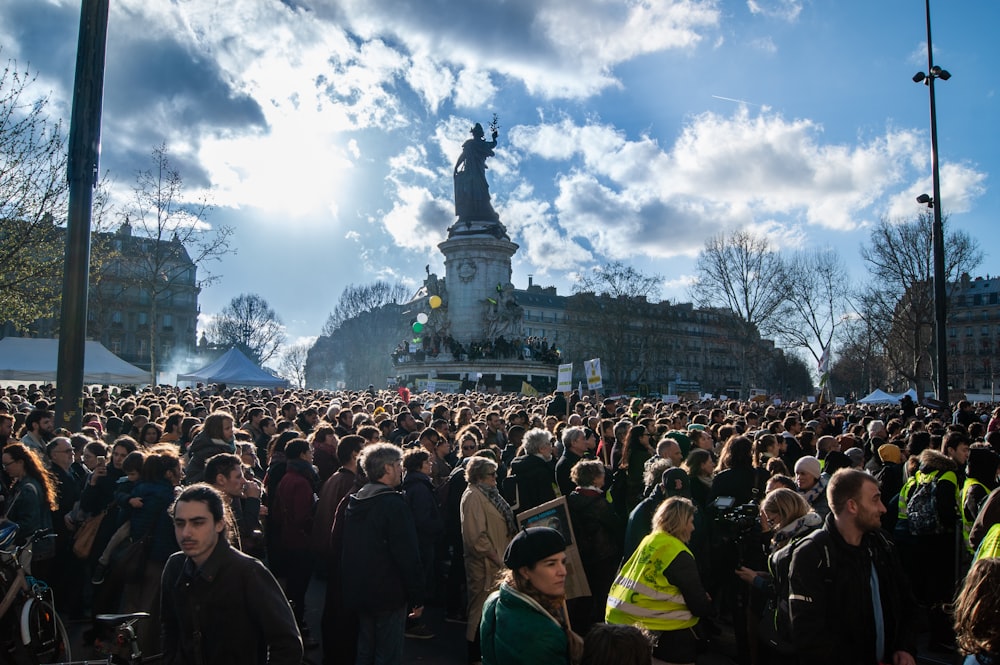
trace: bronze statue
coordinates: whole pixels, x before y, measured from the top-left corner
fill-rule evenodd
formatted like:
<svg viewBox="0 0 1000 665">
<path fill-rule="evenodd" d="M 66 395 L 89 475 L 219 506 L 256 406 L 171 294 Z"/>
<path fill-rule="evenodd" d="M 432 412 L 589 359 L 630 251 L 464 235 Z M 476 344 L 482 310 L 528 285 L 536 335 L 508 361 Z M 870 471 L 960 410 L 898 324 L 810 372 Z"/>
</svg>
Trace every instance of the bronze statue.
<svg viewBox="0 0 1000 665">
<path fill-rule="evenodd" d="M 455 198 L 455 208 L 459 221 L 492 221 L 499 222 L 499 216 L 491 205 L 489 187 L 485 174 L 487 158 L 495 155 L 493 150 L 497 144 L 496 118 L 491 126 L 492 141 L 488 142 L 484 139 L 485 133 L 481 124 L 477 122 L 471 131 L 473 138 L 466 140 L 463 145 L 462 152 L 455 165 L 454 172 Z"/>
</svg>

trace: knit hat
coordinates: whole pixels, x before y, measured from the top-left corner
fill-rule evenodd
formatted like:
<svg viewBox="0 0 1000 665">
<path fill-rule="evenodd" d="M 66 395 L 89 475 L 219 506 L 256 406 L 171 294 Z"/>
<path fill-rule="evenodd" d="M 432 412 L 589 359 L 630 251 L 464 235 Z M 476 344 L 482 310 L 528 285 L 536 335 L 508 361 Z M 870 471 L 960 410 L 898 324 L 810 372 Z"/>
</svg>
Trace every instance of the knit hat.
<svg viewBox="0 0 1000 665">
<path fill-rule="evenodd" d="M 795 463 L 794 471 L 796 474 L 801 472 L 809 474 L 818 479 L 821 477 L 821 466 L 819 460 L 812 456 L 803 456 Z"/>
<path fill-rule="evenodd" d="M 850 459 L 853 466 L 857 467 L 863 465 L 865 461 L 864 456 L 865 458 L 864 452 L 861 448 L 853 447 L 844 452 Z"/>
<path fill-rule="evenodd" d="M 536 562 L 565 550 L 566 544 L 561 533 L 554 529 L 547 527 L 530 527 L 519 532 L 508 545 L 504 554 L 504 563 L 509 569 L 516 570 L 523 566 L 533 566 Z"/>
<path fill-rule="evenodd" d="M 880 446 L 877 450 L 878 454 L 883 463 L 893 463 L 897 464 L 901 463 L 901 449 L 895 444 L 887 443 Z"/>
<path fill-rule="evenodd" d="M 670 468 L 665 471 L 662 477 L 661 482 L 664 490 L 667 497 L 676 496 L 691 498 L 690 482 L 690 478 L 685 470 L 680 468 Z"/>
</svg>

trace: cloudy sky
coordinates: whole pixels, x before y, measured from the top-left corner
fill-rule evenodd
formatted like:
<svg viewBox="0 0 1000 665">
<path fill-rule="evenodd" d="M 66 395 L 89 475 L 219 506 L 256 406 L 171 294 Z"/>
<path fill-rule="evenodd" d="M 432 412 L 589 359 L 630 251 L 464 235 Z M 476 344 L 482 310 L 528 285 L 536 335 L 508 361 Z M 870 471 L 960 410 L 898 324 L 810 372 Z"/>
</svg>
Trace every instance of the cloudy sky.
<svg viewBox="0 0 1000 665">
<path fill-rule="evenodd" d="M 685 302 L 696 256 L 708 236 L 737 228 L 757 228 L 785 248 L 835 247 L 861 280 L 858 249 L 879 217 L 908 217 L 920 212 L 913 198 L 931 190 L 928 91 L 910 78 L 927 67 L 924 3 L 917 0 L 178 0 L 111 0 L 101 165 L 126 194 L 137 169 L 148 167 L 151 148 L 165 142 L 192 195 L 206 189 L 217 207 L 208 222 L 235 226 L 235 253 L 218 268 L 223 278 L 201 294 L 202 312 L 210 316 L 240 292 L 258 292 L 277 310 L 293 339 L 317 334 L 345 284 L 387 279 L 418 287 L 426 264 L 442 275 L 444 262 L 436 247 L 453 219 L 451 169 L 472 124 L 499 116 L 500 143 L 488 173 L 496 207 L 520 249 L 514 260 L 514 285 L 523 288 L 529 279 L 570 292 L 575 275 L 613 259 L 665 276 L 663 296 Z M 1000 146 L 998 85 L 1000 2 L 932 2 L 935 61 L 954 76 L 936 86 L 943 199 L 951 224 L 979 238 L 987 255 L 981 273 L 1000 274 L 1000 235 L 996 232 Z M 80 0 L 4 0 L 0 5 L 0 54 L 38 72 L 37 93 L 50 95 L 50 111 L 69 122 Z"/>
</svg>

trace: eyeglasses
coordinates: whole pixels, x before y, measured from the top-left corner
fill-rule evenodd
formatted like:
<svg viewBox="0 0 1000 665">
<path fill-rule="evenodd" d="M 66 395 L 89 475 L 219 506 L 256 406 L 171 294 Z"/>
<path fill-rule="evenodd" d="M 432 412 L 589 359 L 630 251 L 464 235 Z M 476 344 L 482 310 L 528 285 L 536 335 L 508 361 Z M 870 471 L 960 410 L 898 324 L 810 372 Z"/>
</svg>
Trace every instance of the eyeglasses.
<svg viewBox="0 0 1000 665">
<path fill-rule="evenodd" d="M 462 447 L 462 451 L 473 451 L 477 449 L 477 446 L 474 444 L 468 445 L 464 445 L 463 443 Z"/>
<path fill-rule="evenodd" d="M 0 463 L 0 467 L 1 465 L 3 469 L 5 469 L 9 466 L 17 462 L 19 460 L 13 460 L 9 462 L 4 462 Z"/>
</svg>

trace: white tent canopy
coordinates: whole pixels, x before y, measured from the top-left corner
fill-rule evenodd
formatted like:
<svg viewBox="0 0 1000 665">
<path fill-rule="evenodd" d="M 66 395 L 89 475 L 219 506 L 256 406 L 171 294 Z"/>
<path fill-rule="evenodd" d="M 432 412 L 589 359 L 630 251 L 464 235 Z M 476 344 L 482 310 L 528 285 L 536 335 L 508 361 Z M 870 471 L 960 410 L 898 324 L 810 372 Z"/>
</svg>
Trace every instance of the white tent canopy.
<svg viewBox="0 0 1000 665">
<path fill-rule="evenodd" d="M 879 389 L 877 389 L 865 397 L 858 400 L 857 403 L 862 404 L 895 404 L 899 403 L 899 398 L 883 391 Z"/>
<path fill-rule="evenodd" d="M 39 383 L 56 381 L 57 373 L 59 339 L 47 339 L 6 337 L 0 341 L 0 380 Z M 98 341 L 85 341 L 84 384 L 147 384 L 151 382 L 150 373 L 126 362 L 113 354 Z"/>
<path fill-rule="evenodd" d="M 186 374 L 178 374 L 176 378 L 177 382 L 212 383 L 223 383 L 234 386 L 287 387 L 288 382 L 261 369 L 235 347 L 230 349 L 215 361 L 197 371 Z"/>
</svg>

